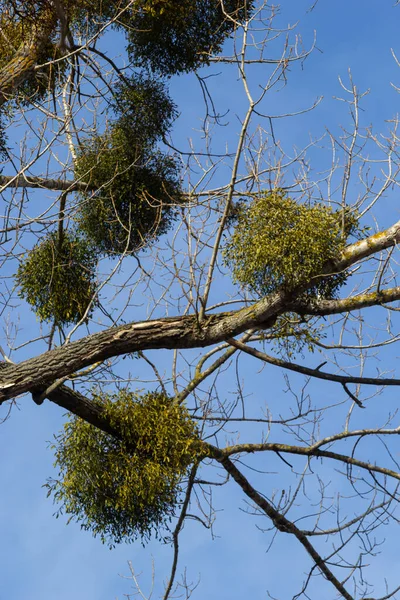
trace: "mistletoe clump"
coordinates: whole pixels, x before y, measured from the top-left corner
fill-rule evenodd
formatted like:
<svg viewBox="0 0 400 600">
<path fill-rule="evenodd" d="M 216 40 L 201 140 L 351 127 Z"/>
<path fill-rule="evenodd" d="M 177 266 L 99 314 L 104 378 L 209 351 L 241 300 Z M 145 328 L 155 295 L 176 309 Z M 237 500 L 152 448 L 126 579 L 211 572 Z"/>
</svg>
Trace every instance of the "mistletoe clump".
<svg viewBox="0 0 400 600">
<path fill-rule="evenodd" d="M 235 21 L 245 18 L 252 9 L 254 2 L 247 0 L 225 0 L 222 7 L 220 0 L 140 0 L 135 6 L 127 31 L 129 43 L 128 51 L 136 64 L 142 67 L 148 67 L 155 72 L 168 75 L 194 70 L 200 66 L 209 63 L 211 55 L 219 52 L 224 42 L 235 29 Z"/>
<path fill-rule="evenodd" d="M 95 269 L 97 261 L 96 256 L 87 241 L 81 238 L 78 234 L 66 231 L 60 236 L 60 232 L 53 232 L 37 243 L 21 262 L 16 275 L 16 282 L 19 287 L 19 296 L 27 301 L 33 308 L 38 317 L 43 321 L 53 321 L 59 326 L 78 322 L 84 317 L 89 305 L 95 297 Z"/>
<path fill-rule="evenodd" d="M 136 139 L 136 145 L 141 144 L 149 147 L 158 141 L 164 139 L 177 115 L 177 108 L 172 100 L 164 83 L 158 79 L 136 73 L 129 78 L 125 78 L 114 87 L 112 99 L 109 106 L 118 119 L 118 126 L 126 130 L 129 129 L 133 131 Z"/>
<path fill-rule="evenodd" d="M 357 228 L 357 218 L 346 211 L 344 220 L 341 213 L 332 211 L 330 207 L 322 204 L 307 205 L 299 204 L 280 190 L 263 194 L 253 200 L 251 204 L 240 207 L 232 237 L 227 243 L 224 250 L 225 263 L 232 268 L 234 280 L 259 295 L 266 295 L 275 291 L 279 288 L 294 289 L 297 285 L 307 284 L 307 293 L 312 296 L 317 294 L 331 299 L 346 280 L 346 273 L 341 273 L 324 277 L 319 276 L 325 264 L 330 260 L 334 260 L 345 245 L 347 236 Z"/>
<path fill-rule="evenodd" d="M 72 29 L 91 34 L 98 30 L 108 20 L 112 21 L 114 27 L 126 33 L 128 44 L 128 52 L 134 64 L 166 76 L 191 71 L 210 62 L 210 56 L 220 51 L 225 40 L 233 33 L 237 22 L 247 17 L 254 7 L 254 0 L 210 0 L 142 0 L 114 2 L 110 0 L 67 0 L 64 4 Z"/>
<path fill-rule="evenodd" d="M 64 432 L 57 437 L 55 447 L 56 465 L 59 469 L 59 479 L 50 481 L 47 486 L 64 511 L 80 523 L 83 529 L 90 531 L 111 546 L 122 541 L 132 541 L 139 537 L 144 541 L 154 532 L 157 536 L 160 528 L 173 516 L 180 496 L 180 482 L 187 472 L 189 466 L 199 458 L 201 447 L 197 429 L 186 408 L 176 403 L 166 395 L 159 393 L 147 393 L 141 396 L 124 389 L 116 395 L 94 396 L 93 400 L 102 406 L 111 426 L 119 432 L 120 436 L 114 437 L 75 417 L 64 426 Z"/>
<path fill-rule="evenodd" d="M 181 189 L 177 163 L 173 158 L 161 152 L 142 148 L 139 144 L 133 130 L 116 126 L 104 134 L 92 138 L 81 146 L 75 165 L 76 176 L 86 182 L 89 188 L 96 190 L 92 195 L 86 193 L 82 194 L 82 200 L 77 219 L 80 227 L 100 252 L 111 255 L 136 252 L 167 232 L 176 217 L 176 208 L 182 201 Z"/>
<path fill-rule="evenodd" d="M 110 108 L 115 119 L 104 133 L 95 135 L 82 142 L 75 161 L 75 176 L 88 184 L 87 191 L 81 193 L 82 201 L 77 219 L 80 227 L 100 252 L 111 256 L 136 252 L 168 231 L 176 216 L 176 210 L 183 200 L 177 160 L 157 149 L 156 143 L 165 137 L 176 115 L 176 107 L 169 97 L 163 84 L 151 78 L 136 75 L 116 86 Z"/>
</svg>

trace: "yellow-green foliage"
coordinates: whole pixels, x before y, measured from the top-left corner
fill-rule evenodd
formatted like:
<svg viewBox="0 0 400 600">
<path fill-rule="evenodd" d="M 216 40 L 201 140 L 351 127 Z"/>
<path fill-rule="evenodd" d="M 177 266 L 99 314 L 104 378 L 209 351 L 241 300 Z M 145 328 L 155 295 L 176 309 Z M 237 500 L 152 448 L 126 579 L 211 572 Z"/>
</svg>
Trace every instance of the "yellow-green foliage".
<svg viewBox="0 0 400 600">
<path fill-rule="evenodd" d="M 33 308 L 40 320 L 55 321 L 57 325 L 78 322 L 84 315 L 87 308 L 95 293 L 94 275 L 97 259 L 87 242 L 76 234 L 65 231 L 62 235 L 62 243 L 59 242 L 59 232 L 53 232 L 37 243 L 21 262 L 16 275 L 16 282 L 19 287 L 19 296 L 25 299 Z"/>
<path fill-rule="evenodd" d="M 180 496 L 180 482 L 187 472 L 188 466 L 198 458 L 201 445 L 196 427 L 185 407 L 179 405 L 161 393 L 147 393 L 142 396 L 125 390 L 116 395 L 100 397 L 95 395 L 93 400 L 103 405 L 110 424 L 121 433 L 121 441 L 78 418 L 74 418 L 64 426 L 64 431 L 56 439 L 55 451 L 56 459 L 55 465 L 59 468 L 59 479 L 48 483 L 49 493 L 54 493 L 54 499 L 62 505 L 62 509 L 81 524 L 82 528 L 98 535 L 111 546 L 122 541 L 132 541 L 137 538 L 148 539 L 152 532 L 158 535 L 159 530 L 173 515 Z"/>
<path fill-rule="evenodd" d="M 329 207 L 322 204 L 307 205 L 298 203 L 279 190 L 262 194 L 254 199 L 250 204 L 241 208 L 236 216 L 237 222 L 232 235 L 224 249 L 224 258 L 227 265 L 232 269 L 234 280 L 259 295 L 265 295 L 275 291 L 282 286 L 287 289 L 292 289 L 299 285 L 307 283 L 308 294 L 318 293 L 326 297 L 333 297 L 338 288 L 345 282 L 346 274 L 339 274 L 323 278 L 317 277 L 328 260 L 335 258 L 344 247 L 347 235 L 356 227 L 356 219 L 346 214 L 344 235 L 343 231 L 341 213 L 335 213 Z"/>
</svg>

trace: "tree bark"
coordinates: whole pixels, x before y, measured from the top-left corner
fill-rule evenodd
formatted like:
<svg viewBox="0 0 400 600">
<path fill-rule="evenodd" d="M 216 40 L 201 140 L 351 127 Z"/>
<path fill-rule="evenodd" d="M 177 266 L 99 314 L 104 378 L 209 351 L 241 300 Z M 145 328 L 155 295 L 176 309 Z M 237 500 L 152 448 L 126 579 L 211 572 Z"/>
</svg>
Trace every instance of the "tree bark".
<svg viewBox="0 0 400 600">
<path fill-rule="evenodd" d="M 48 41 L 57 23 L 57 17 L 55 11 L 48 6 L 40 15 L 25 28 L 26 37 L 18 49 L 15 55 L 0 71 L 0 106 L 4 104 L 13 97 L 14 93 L 18 88 L 27 78 L 30 73 L 34 72 L 36 65 L 37 67 L 39 57 L 44 46 Z"/>
<path fill-rule="evenodd" d="M 70 192 L 79 191 L 86 192 L 95 190 L 87 184 L 80 181 L 56 179 L 51 179 L 34 176 L 29 176 L 18 174 L 19 175 L 12 176 L 0 175 L 0 186 L 15 188 L 25 188 L 42 189 L 54 191 L 65 191 Z"/>
</svg>

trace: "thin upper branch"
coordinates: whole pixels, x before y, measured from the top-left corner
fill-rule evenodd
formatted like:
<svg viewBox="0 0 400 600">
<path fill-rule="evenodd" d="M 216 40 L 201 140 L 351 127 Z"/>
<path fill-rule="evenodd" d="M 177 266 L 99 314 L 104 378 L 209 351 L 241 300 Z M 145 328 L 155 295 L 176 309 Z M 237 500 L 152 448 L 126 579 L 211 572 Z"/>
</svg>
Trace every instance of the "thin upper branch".
<svg viewBox="0 0 400 600">
<path fill-rule="evenodd" d="M 377 466 L 372 463 L 360 460 L 350 456 L 326 450 L 321 450 L 312 446 L 305 447 L 286 444 L 274 443 L 251 443 L 249 444 L 240 444 L 226 448 L 222 451 L 225 456 L 231 456 L 235 454 L 245 453 L 266 452 L 272 452 L 299 455 L 310 457 L 327 458 L 364 469 L 370 472 L 376 472 L 400 480 L 400 473 L 384 467 Z"/>
</svg>

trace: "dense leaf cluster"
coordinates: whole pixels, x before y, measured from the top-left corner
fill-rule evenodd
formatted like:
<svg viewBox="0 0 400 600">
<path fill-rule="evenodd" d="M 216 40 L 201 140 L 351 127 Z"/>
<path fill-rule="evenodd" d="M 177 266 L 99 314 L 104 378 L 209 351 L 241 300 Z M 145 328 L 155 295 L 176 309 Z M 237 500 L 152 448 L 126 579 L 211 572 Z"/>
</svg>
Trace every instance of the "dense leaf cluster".
<svg viewBox="0 0 400 600">
<path fill-rule="evenodd" d="M 182 201 L 178 164 L 174 158 L 157 150 L 156 143 L 166 135 L 176 115 L 176 110 L 164 87 L 159 81 L 139 75 L 117 87 L 111 106 L 116 119 L 103 134 L 96 135 L 82 142 L 75 163 L 75 175 L 88 184 L 88 191 L 82 194 L 82 200 L 78 216 L 79 225 L 100 252 L 111 255 L 136 252 L 167 231 L 176 215 L 176 208 Z"/>
<path fill-rule="evenodd" d="M 221 0 L 136 0 L 135 2 L 103 0 L 69 0 L 65 3 L 72 27 L 93 34 L 105 21 L 112 20 L 115 28 L 125 31 L 128 42 L 127 50 L 134 65 L 146 68 L 165 76 L 191 71 L 205 64 L 209 64 L 210 56 L 220 51 L 224 42 L 235 29 L 235 22 L 244 18 L 253 8 L 254 0 L 225 0 L 222 7 Z"/>
<path fill-rule="evenodd" d="M 138 66 L 148 67 L 155 72 L 167 75 L 194 70 L 204 64 L 209 64 L 210 56 L 220 51 L 225 40 L 235 29 L 235 20 L 241 20 L 253 6 L 253 2 L 248 0 L 225 0 L 223 12 L 221 0 L 142 0 L 132 19 L 128 33 L 128 51 Z"/>
<path fill-rule="evenodd" d="M 129 78 L 125 78 L 115 86 L 110 104 L 111 109 L 118 120 L 119 127 L 125 129 L 131 129 L 134 133 L 136 140 L 135 146 L 144 145 L 148 147 L 165 138 L 177 116 L 177 107 L 170 97 L 166 85 L 159 79 L 146 76 L 141 73 L 135 73 Z"/>
<path fill-rule="evenodd" d="M 65 512 L 80 523 L 82 528 L 98 535 L 111 546 L 122 541 L 132 541 L 139 537 L 144 541 L 153 533 L 157 536 L 161 527 L 166 525 L 174 514 L 180 495 L 180 483 L 190 464 L 197 460 L 201 446 L 196 427 L 186 409 L 162 393 L 147 393 L 141 396 L 124 389 L 117 395 L 99 397 L 95 394 L 93 401 L 102 404 L 111 425 L 119 431 L 121 439 L 116 439 L 78 418 L 74 418 L 64 426 L 64 432 L 57 437 L 55 447 L 56 465 L 59 469 L 59 479 L 48 483 L 49 490 Z"/>
<path fill-rule="evenodd" d="M 76 177 L 88 184 L 87 190 L 81 193 L 76 219 L 79 235 L 65 234 L 60 251 L 57 234 L 52 234 L 39 243 L 27 256 L 19 268 L 16 278 L 20 296 L 27 300 L 41 320 L 54 320 L 58 325 L 80 321 L 94 292 L 93 279 L 94 265 L 101 254 L 112 256 L 139 251 L 168 230 L 177 213 L 177 208 L 183 201 L 177 161 L 158 150 L 156 144 L 168 131 L 176 114 L 176 109 L 162 83 L 140 75 L 136 75 L 116 87 L 110 107 L 114 118 L 106 132 L 84 140 L 78 149 L 75 164 Z"/>
<path fill-rule="evenodd" d="M 92 308 L 97 303 L 93 301 L 95 294 L 95 285 L 94 276 L 97 259 L 88 243 L 77 234 L 66 231 L 62 233 L 61 241 L 59 232 L 52 232 L 38 242 L 28 254 L 22 259 L 16 275 L 16 282 L 19 287 L 19 296 L 27 301 L 33 308 L 40 319 L 46 321 L 53 320 L 58 326 L 70 323 L 76 323 L 84 317 L 90 303 Z"/>
<path fill-rule="evenodd" d="M 136 139 L 132 131 L 115 127 L 111 131 L 93 138 L 82 145 L 76 165 L 76 175 L 97 190 L 91 195 L 82 193 L 82 199 L 77 217 L 80 229 L 86 234 L 100 253 L 111 255 L 136 252 L 166 232 L 175 218 L 177 205 L 181 202 L 181 193 L 176 160 L 162 153 L 138 148 L 135 144 Z"/>
<path fill-rule="evenodd" d="M 279 190 L 262 194 L 254 199 L 249 205 L 241 207 L 236 218 L 237 222 L 232 235 L 226 244 L 224 250 L 224 258 L 227 265 L 232 269 L 234 280 L 259 295 L 265 295 L 273 292 L 282 286 L 289 290 L 306 283 L 308 294 L 317 295 L 332 298 L 346 279 L 346 274 L 341 273 L 326 277 L 319 276 L 328 260 L 333 260 L 344 247 L 347 236 L 355 226 L 354 218 L 347 214 L 344 232 L 341 215 L 332 211 L 330 207 L 322 204 L 307 205 L 298 203 Z"/>
<path fill-rule="evenodd" d="M 254 0 L 206 0 L 137 0 L 133 2 L 126 0 L 65 0 L 62 4 L 65 24 L 70 32 L 78 37 L 90 37 L 101 30 L 105 23 L 109 22 L 127 36 L 127 50 L 133 66 L 148 69 L 163 76 L 190 71 L 210 62 L 210 56 L 220 51 L 224 42 L 235 30 L 235 21 L 241 19 L 253 10 Z M 0 50 L 0 68 L 10 60 L 27 36 L 29 28 L 35 27 L 39 21 L 54 22 L 54 15 L 59 16 L 55 6 L 50 0 L 38 0 L 34 2 L 25 2 L 21 0 L 5 0 L 1 18 L 2 43 Z M 49 39 L 38 49 L 37 64 L 49 63 L 41 69 L 32 71 L 18 91 L 19 99 L 29 103 L 52 91 L 63 79 L 67 63 L 61 60 L 62 55 L 54 27 L 49 29 Z"/>
</svg>

